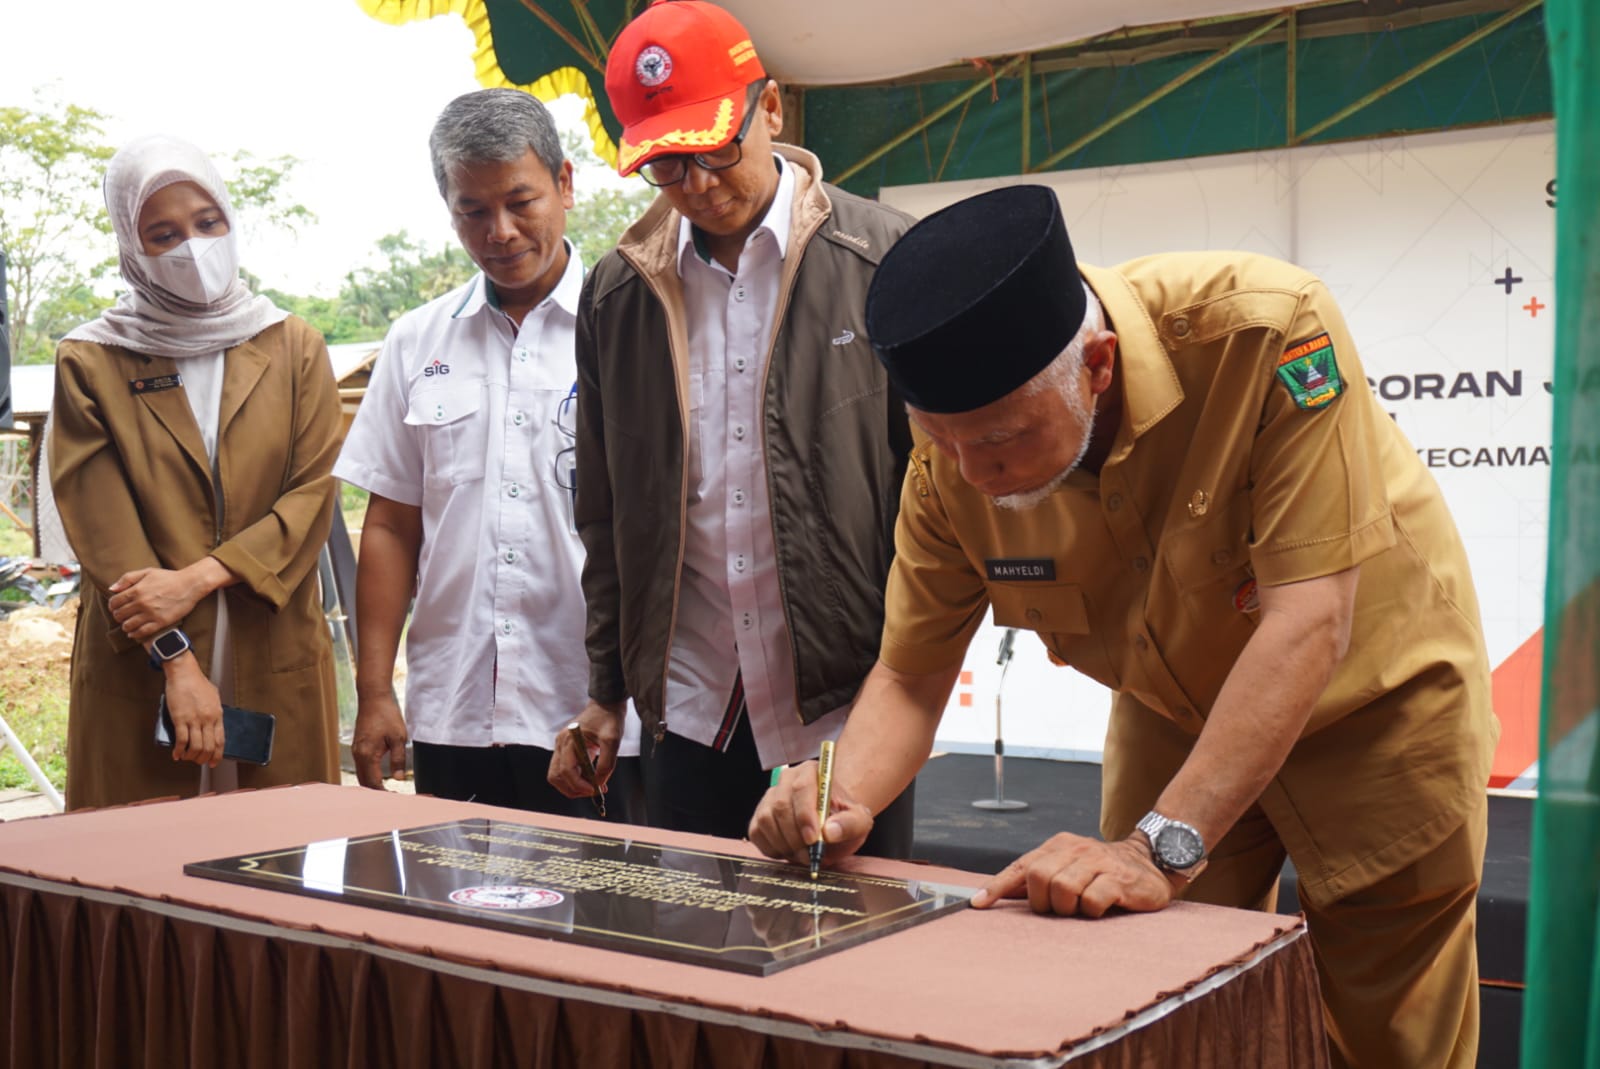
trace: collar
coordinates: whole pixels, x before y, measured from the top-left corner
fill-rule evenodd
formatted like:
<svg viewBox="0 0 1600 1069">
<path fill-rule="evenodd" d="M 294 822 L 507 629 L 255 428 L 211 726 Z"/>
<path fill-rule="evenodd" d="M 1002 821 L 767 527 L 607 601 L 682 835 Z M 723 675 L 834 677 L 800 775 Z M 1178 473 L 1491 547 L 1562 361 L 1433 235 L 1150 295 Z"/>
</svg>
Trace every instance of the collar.
<svg viewBox="0 0 1600 1069">
<path fill-rule="evenodd" d="M 1080 272 L 1100 301 L 1112 330 L 1118 338 L 1117 365 L 1122 376 L 1123 425 L 1108 460 L 1116 459 L 1131 443 L 1131 439 L 1142 435 L 1178 406 L 1184 398 L 1182 387 L 1166 348 L 1144 302 L 1125 277 L 1116 271 L 1080 264 Z"/>
<path fill-rule="evenodd" d="M 763 229 L 773 234 L 780 262 L 786 257 L 794 206 L 796 183 L 793 167 L 786 165 L 781 155 L 774 151 L 773 158 L 780 173 L 780 179 L 771 204 L 766 214 L 751 236 Z M 709 265 L 711 258 L 704 246 L 702 234 L 684 217 L 680 216 L 677 243 L 678 275 L 683 276 L 687 256 L 692 255 Z"/>
<path fill-rule="evenodd" d="M 584 274 L 584 267 L 578 252 L 570 240 L 563 238 L 568 257 L 568 264 L 553 290 L 537 308 L 553 303 L 569 316 L 576 317 Z M 480 270 L 469 283 L 464 298 L 452 315 L 453 319 L 470 318 L 486 308 L 500 312 L 500 301 L 489 279 Z"/>
</svg>

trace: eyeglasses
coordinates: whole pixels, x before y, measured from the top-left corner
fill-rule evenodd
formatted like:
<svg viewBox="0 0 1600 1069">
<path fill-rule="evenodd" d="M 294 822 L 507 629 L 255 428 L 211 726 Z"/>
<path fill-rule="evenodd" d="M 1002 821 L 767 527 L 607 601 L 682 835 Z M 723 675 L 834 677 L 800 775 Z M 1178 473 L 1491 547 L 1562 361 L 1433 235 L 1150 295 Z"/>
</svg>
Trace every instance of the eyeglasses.
<svg viewBox="0 0 1600 1069">
<path fill-rule="evenodd" d="M 571 443 L 556 454 L 554 461 L 554 471 L 556 484 L 565 491 L 568 507 L 569 524 L 572 531 L 576 533 L 575 510 L 576 487 L 575 406 L 577 395 L 577 386 L 575 382 L 568 395 L 558 404 L 556 417 L 553 422 L 562 435 Z"/>
<path fill-rule="evenodd" d="M 575 382 L 569 392 L 558 405 L 554 422 L 564 437 L 571 441 L 576 439 L 576 414 L 577 386 Z"/>
<path fill-rule="evenodd" d="M 568 506 L 569 521 L 572 532 L 576 533 L 575 507 L 576 491 L 575 447 L 570 446 L 557 453 L 554 463 L 556 484 L 564 491 Z"/>
<path fill-rule="evenodd" d="M 658 188 L 675 185 L 685 179 L 690 159 L 703 170 L 712 172 L 726 170 L 740 163 L 742 159 L 742 143 L 748 134 L 753 120 L 759 108 L 751 104 L 747 104 L 745 117 L 733 140 L 724 146 L 711 152 L 687 154 L 669 154 L 656 157 L 642 166 L 639 172 L 647 183 Z"/>
</svg>

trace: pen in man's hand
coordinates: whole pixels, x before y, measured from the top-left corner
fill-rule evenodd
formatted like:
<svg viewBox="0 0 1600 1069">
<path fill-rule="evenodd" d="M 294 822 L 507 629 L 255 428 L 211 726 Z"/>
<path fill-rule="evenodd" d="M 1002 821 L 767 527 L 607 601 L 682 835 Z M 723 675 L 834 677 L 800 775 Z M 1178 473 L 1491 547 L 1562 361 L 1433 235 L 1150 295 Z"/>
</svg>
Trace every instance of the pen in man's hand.
<svg viewBox="0 0 1600 1069">
<path fill-rule="evenodd" d="M 818 762 L 818 838 L 810 847 L 810 875 L 813 880 L 817 879 L 824 849 L 822 830 L 829 816 L 831 784 L 834 745 L 832 741 L 823 741 L 821 745 Z"/>
<path fill-rule="evenodd" d="M 588 752 L 588 745 L 578 722 L 572 722 L 567 729 L 575 748 L 581 777 L 594 788 L 595 793 L 592 797 L 599 816 L 604 819 L 607 815 L 603 791 L 600 784 L 597 771 Z"/>
</svg>

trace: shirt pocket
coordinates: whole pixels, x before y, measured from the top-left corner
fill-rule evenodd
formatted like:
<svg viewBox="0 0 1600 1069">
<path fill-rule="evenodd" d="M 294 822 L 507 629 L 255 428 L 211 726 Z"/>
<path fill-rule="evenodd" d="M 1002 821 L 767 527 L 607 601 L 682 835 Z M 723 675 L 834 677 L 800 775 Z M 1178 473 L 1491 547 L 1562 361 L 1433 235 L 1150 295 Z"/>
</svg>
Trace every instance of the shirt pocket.
<svg viewBox="0 0 1600 1069">
<path fill-rule="evenodd" d="M 1200 618 L 1208 615 L 1218 607 L 1217 594 L 1220 589 L 1224 601 L 1230 601 L 1234 589 L 1251 576 L 1250 525 L 1251 508 L 1248 491 L 1241 491 L 1220 505 L 1211 507 L 1205 517 L 1167 534 L 1160 547 L 1166 580 Z"/>
<path fill-rule="evenodd" d="M 996 626 L 1035 631 L 1055 657 L 1107 687 L 1118 688 L 1120 681 L 1099 632 L 1092 627 L 1091 606 L 1081 586 L 1062 582 L 1028 582 L 1014 584 L 990 583 L 988 590 Z"/>
<path fill-rule="evenodd" d="M 458 485 L 484 479 L 486 463 L 488 430 L 485 408 L 485 382 L 476 380 L 424 388 L 411 393 L 404 421 L 407 425 L 418 428 L 423 440 L 425 483 L 436 485 Z"/>
<path fill-rule="evenodd" d="M 1205 519 L 1168 534 L 1161 547 L 1162 568 L 1155 574 L 1146 606 L 1145 623 L 1160 647 L 1171 654 L 1169 662 L 1187 694 L 1203 709 L 1208 709 L 1261 617 L 1250 552 L 1250 495 L 1243 490 L 1221 505 L 1212 507 Z M 1201 656 L 1189 651 L 1205 650 Z"/>
</svg>

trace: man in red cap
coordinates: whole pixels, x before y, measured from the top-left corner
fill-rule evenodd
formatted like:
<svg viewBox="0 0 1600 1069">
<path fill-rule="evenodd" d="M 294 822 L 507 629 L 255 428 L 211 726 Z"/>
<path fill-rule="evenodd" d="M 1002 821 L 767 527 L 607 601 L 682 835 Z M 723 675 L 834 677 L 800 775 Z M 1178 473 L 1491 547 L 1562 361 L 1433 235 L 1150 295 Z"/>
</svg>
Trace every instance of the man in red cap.
<svg viewBox="0 0 1600 1069">
<path fill-rule="evenodd" d="M 866 290 L 880 258 L 911 223 L 908 217 L 825 184 L 814 155 L 773 141 L 784 123 L 780 96 L 741 23 L 713 3 L 656 2 L 624 29 L 611 49 L 605 86 L 622 124 L 618 170 L 641 175 L 662 193 L 586 281 L 578 318 L 577 524 L 585 546 L 590 701 L 577 718 L 603 783 L 612 765 L 629 696 L 653 742 L 644 765 L 648 817 L 658 826 L 741 838 L 775 768 L 809 758 L 838 734 L 878 646 L 898 498 L 911 438 L 903 406 L 867 341 Z M 879 813 L 866 852 L 905 857 L 912 841 L 910 787 Z M 572 797 L 592 793 L 566 734 L 551 764 L 550 781 Z"/>
</svg>

